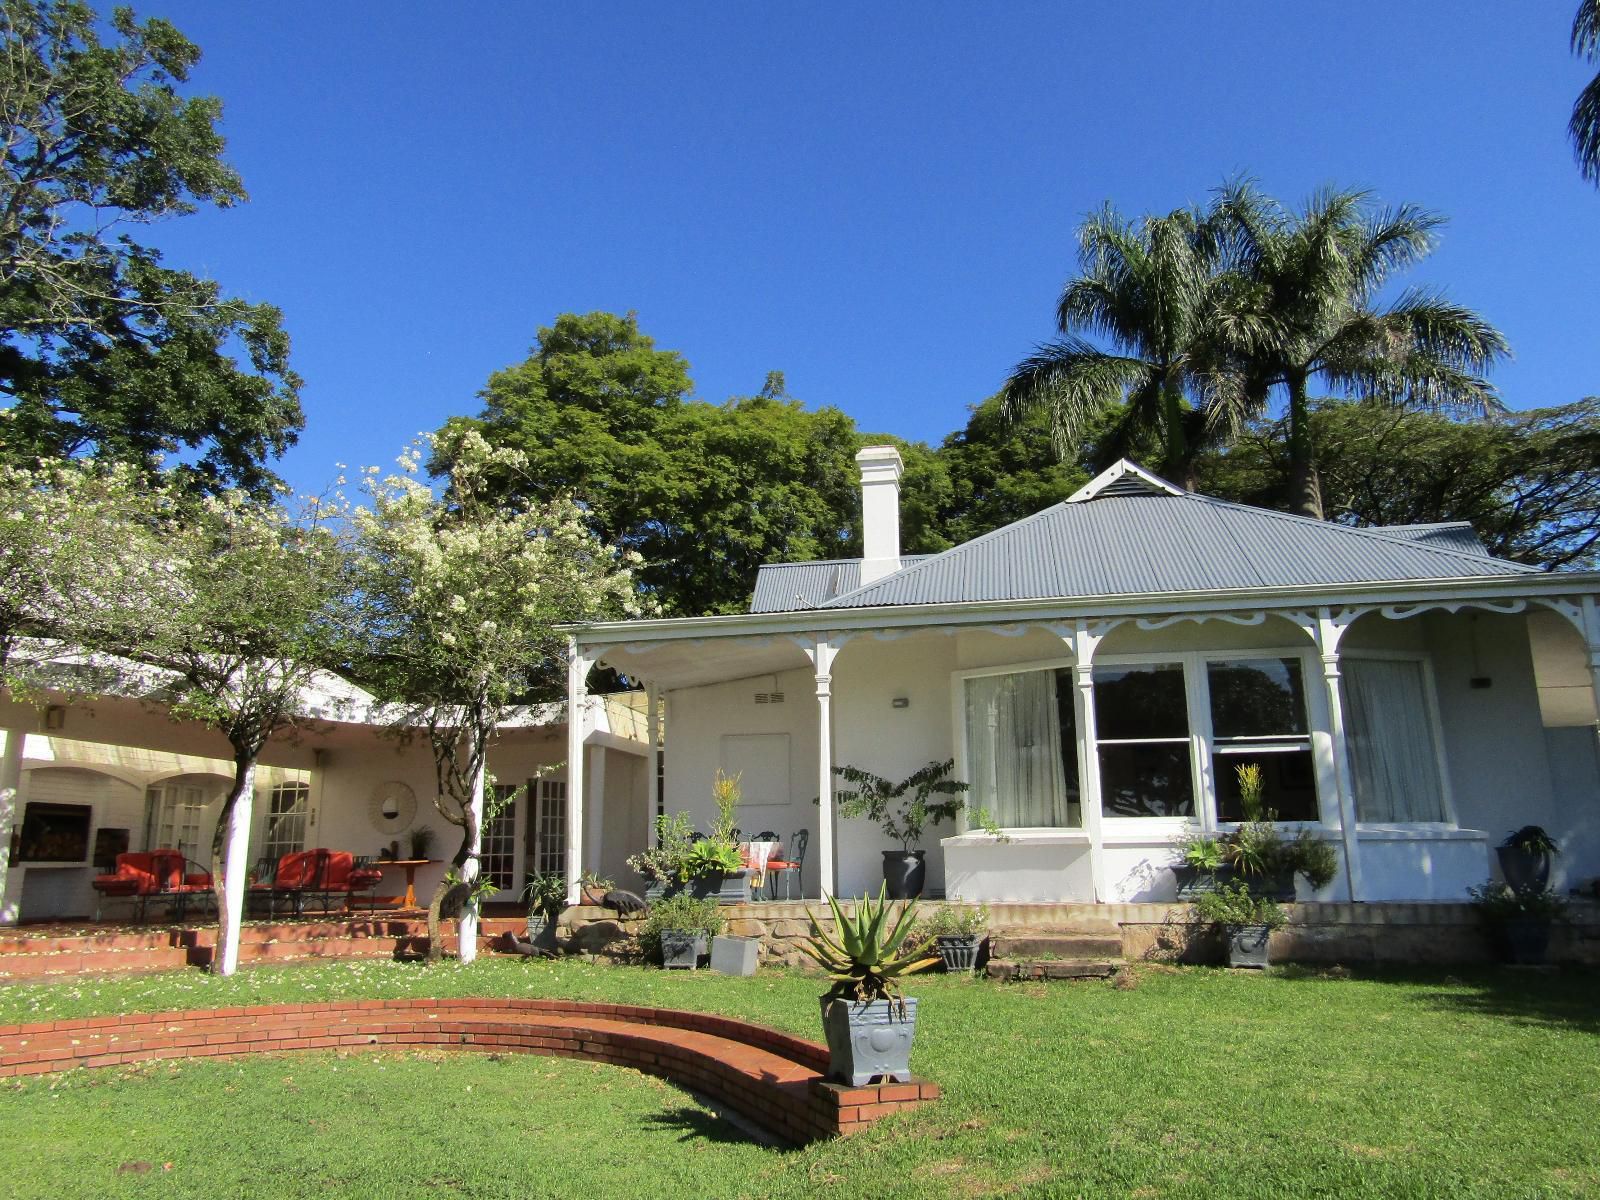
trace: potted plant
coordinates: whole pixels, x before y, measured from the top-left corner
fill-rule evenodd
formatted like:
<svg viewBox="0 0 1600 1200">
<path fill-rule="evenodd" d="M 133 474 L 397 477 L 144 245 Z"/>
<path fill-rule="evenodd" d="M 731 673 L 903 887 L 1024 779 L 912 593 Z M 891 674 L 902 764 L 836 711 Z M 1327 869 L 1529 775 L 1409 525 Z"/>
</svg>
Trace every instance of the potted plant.
<svg viewBox="0 0 1600 1200">
<path fill-rule="evenodd" d="M 943 905 L 917 927 L 917 936 L 925 945 L 931 940 L 947 972 L 970 972 L 975 968 L 981 944 L 988 925 L 989 913 L 986 905 L 974 908 Z"/>
<path fill-rule="evenodd" d="M 1251 763 L 1236 766 L 1244 820 L 1219 840 L 1223 860 L 1234 876 L 1249 880 L 1258 892 L 1280 902 L 1295 899 L 1295 875 L 1304 875 L 1314 891 L 1325 887 L 1337 875 L 1338 857 L 1332 845 L 1304 827 L 1286 842 L 1274 823 L 1276 814 L 1264 805 L 1262 773 L 1259 764 Z"/>
<path fill-rule="evenodd" d="M 645 899 L 652 904 L 673 894 L 682 888 L 684 879 L 684 863 L 692 844 L 693 830 L 688 813 L 661 814 L 656 818 L 654 846 L 627 857 L 627 865 L 646 879 Z"/>
<path fill-rule="evenodd" d="M 1510 833 L 1497 850 L 1501 870 L 1507 884 L 1515 891 L 1539 891 L 1548 887 L 1551 859 L 1558 851 L 1558 845 L 1541 826 L 1527 825 Z"/>
<path fill-rule="evenodd" d="M 1546 961 L 1553 922 L 1565 918 L 1566 906 L 1563 899 L 1547 888 L 1518 888 L 1492 880 L 1481 886 L 1469 889 L 1472 898 L 1489 927 L 1506 962 L 1517 965 L 1538 965 Z"/>
<path fill-rule="evenodd" d="M 536 948 L 552 950 L 556 948 L 557 925 L 560 914 L 567 905 L 567 884 L 565 876 L 558 872 L 536 872 L 528 875 L 520 896 L 528 902 L 527 936 Z"/>
<path fill-rule="evenodd" d="M 1193 833 L 1184 837 L 1179 844 L 1180 861 L 1172 867 L 1179 900 L 1191 900 L 1200 894 L 1214 890 L 1232 875 L 1232 866 L 1225 855 L 1222 841 L 1215 836 Z"/>
<path fill-rule="evenodd" d="M 426 860 L 434 838 L 434 830 L 428 826 L 416 826 L 409 831 L 410 857 L 414 860 Z"/>
<path fill-rule="evenodd" d="M 1200 922 L 1221 927 L 1228 939 L 1228 963 L 1230 967 L 1264 968 L 1268 965 L 1270 933 L 1287 922 L 1283 911 L 1271 897 L 1252 895 L 1249 885 L 1242 881 L 1234 881 L 1198 898 L 1195 904 L 1195 916 Z"/>
<path fill-rule="evenodd" d="M 911 899 L 921 895 L 926 877 L 925 851 L 914 847 L 922 838 L 924 827 L 954 817 L 963 806 L 959 796 L 968 790 L 969 784 L 948 778 L 955 764 L 953 759 L 928 764 L 897 784 L 854 766 L 835 767 L 835 773 L 855 787 L 836 794 L 839 815 L 847 818 L 866 817 L 878 824 L 888 836 L 902 843 L 900 849 L 883 851 L 885 885 L 890 899 Z"/>
<path fill-rule="evenodd" d="M 727 904 L 748 902 L 750 898 L 748 874 L 736 842 L 707 838 L 691 844 L 685 856 L 682 871 L 691 896 L 698 898 L 713 898 L 716 902 Z"/>
<path fill-rule="evenodd" d="M 663 967 L 670 969 L 694 969 L 706 953 L 709 939 L 721 932 L 723 922 L 716 901 L 678 893 L 651 907 L 639 934 L 641 947 L 647 955 L 661 957 Z"/>
<path fill-rule="evenodd" d="M 603 905 L 605 894 L 615 887 L 614 881 L 593 871 L 587 870 L 582 873 L 580 878 L 581 902 L 586 905 L 594 906 Z"/>
<path fill-rule="evenodd" d="M 857 1087 L 878 1077 L 902 1083 L 910 1080 L 909 1058 L 915 1030 L 917 1000 L 903 996 L 898 985 L 900 977 L 929 968 L 937 961 L 909 939 L 915 925 L 915 903 L 904 904 L 896 916 L 882 886 L 876 900 L 866 897 L 856 902 L 853 916 L 846 916 L 835 897 L 827 896 L 836 932 L 829 933 L 808 909 L 811 937 L 801 948 L 836 981 L 820 999 L 822 1022 L 830 1054 L 830 1076 Z"/>
</svg>

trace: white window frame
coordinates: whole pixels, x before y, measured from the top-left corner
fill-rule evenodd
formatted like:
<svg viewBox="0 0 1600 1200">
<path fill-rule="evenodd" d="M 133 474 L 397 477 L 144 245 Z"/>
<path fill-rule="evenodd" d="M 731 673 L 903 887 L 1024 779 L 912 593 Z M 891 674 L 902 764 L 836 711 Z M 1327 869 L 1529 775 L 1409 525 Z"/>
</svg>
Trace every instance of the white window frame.
<svg viewBox="0 0 1600 1200">
<path fill-rule="evenodd" d="M 1431 655 L 1421 651 L 1414 651 L 1356 648 L 1339 653 L 1341 665 L 1356 660 L 1406 661 L 1420 663 L 1425 707 L 1433 739 L 1444 820 L 1436 822 L 1376 823 L 1357 820 L 1356 827 L 1358 833 L 1415 832 L 1447 832 L 1461 829 L 1449 773 L 1441 711 L 1437 693 L 1437 683 Z M 1348 709 L 1349 697 L 1341 674 L 1340 685 L 1341 701 Z M 1357 808 L 1353 777 L 1350 781 L 1352 812 Z"/>
<path fill-rule="evenodd" d="M 1160 843 L 1196 829 L 1214 833 L 1235 828 L 1237 823 L 1217 820 L 1214 740 L 1205 667 L 1206 663 L 1291 658 L 1299 661 L 1307 723 L 1306 742 L 1284 735 L 1282 744 L 1308 745 L 1312 755 L 1319 819 L 1315 822 L 1287 821 L 1278 823 L 1290 829 L 1337 830 L 1340 825 L 1337 784 L 1325 688 L 1319 686 L 1322 665 L 1314 647 L 1272 645 L 1196 650 L 1169 650 L 1097 655 L 1090 668 L 1169 663 L 1182 665 L 1189 718 L 1189 744 L 1195 815 L 1188 817 L 1118 817 L 1099 811 L 1103 844 Z M 966 680 L 979 677 L 1076 668 L 1077 664 L 1071 655 L 952 671 L 951 713 L 957 777 L 965 779 L 970 760 L 966 722 Z M 1080 792 L 1085 819 L 1083 828 L 1029 827 L 1004 829 L 1008 836 L 1024 841 L 1045 839 L 1088 840 L 1090 804 L 1100 809 L 1102 796 L 1088 796 L 1087 755 L 1097 754 L 1101 740 L 1118 745 L 1119 739 L 1097 739 L 1091 746 L 1077 728 Z M 1428 656 L 1413 653 L 1359 651 L 1342 657 L 1387 657 L 1422 661 L 1446 812 L 1453 816 L 1449 828 L 1455 827 L 1432 669 Z M 964 833 L 969 829 L 963 810 L 958 827 Z M 1428 829 L 1434 825 L 1414 824 L 1405 829 Z M 1275 739 L 1262 739 L 1264 749 Z"/>
<path fill-rule="evenodd" d="M 309 782 L 304 780 L 286 780 L 272 786 L 267 792 L 262 827 L 259 853 L 261 857 L 270 857 L 275 865 L 285 854 L 305 850 L 310 831 L 312 792 Z M 273 839 L 274 827 L 273 799 L 281 793 L 293 789 L 303 797 L 304 806 L 298 814 L 300 835 L 298 843 L 290 850 L 274 847 L 288 845 L 288 839 Z M 292 814 L 276 814 L 280 816 L 287 816 Z"/>
</svg>

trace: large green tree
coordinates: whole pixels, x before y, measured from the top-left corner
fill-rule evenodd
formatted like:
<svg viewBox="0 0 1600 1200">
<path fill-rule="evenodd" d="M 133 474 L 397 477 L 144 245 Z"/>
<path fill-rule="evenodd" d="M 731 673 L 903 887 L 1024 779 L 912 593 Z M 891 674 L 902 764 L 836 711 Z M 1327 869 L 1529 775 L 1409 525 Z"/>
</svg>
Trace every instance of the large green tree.
<svg viewBox="0 0 1600 1200">
<path fill-rule="evenodd" d="M 1492 554 L 1548 569 L 1593 568 L 1600 559 L 1600 399 L 1590 398 L 1567 406 L 1505 413 L 1486 420 L 1463 420 L 1371 402 L 1324 402 L 1311 406 L 1309 417 L 1321 457 L 1321 476 L 1327 519 L 1364 526 L 1467 520 Z M 1226 453 L 1208 456 L 1201 464 L 1202 490 L 1230 499 L 1273 508 L 1288 508 L 1293 491 L 1282 419 L 1257 424 Z"/>
<path fill-rule="evenodd" d="M 1569 124 L 1569 132 L 1583 177 L 1600 186 L 1600 72 L 1583 88 L 1574 104 Z M 1591 63 L 1600 62 L 1600 0 L 1581 0 L 1572 25 L 1570 43 L 1573 53 Z"/>
<path fill-rule="evenodd" d="M 1160 469 L 1177 481 L 1190 482 L 1196 458 L 1215 432 L 1237 417 L 1232 375 L 1223 370 L 1223 348 L 1243 336 L 1235 323 L 1250 316 L 1231 296 L 1236 280 L 1221 268 L 1221 248 L 1210 216 L 1188 209 L 1128 221 L 1108 205 L 1079 227 L 1079 275 L 1067 282 L 1056 310 L 1060 338 L 1040 347 L 1014 370 L 999 392 L 1005 412 L 1015 419 L 1039 407 L 1052 413 L 1059 454 L 1072 454 L 1090 427 L 1120 402 L 1121 423 L 1103 439 L 1108 451 L 1154 437 L 1161 447 Z"/>
<path fill-rule="evenodd" d="M 92 454 L 152 469 L 157 456 L 171 455 L 183 485 L 208 492 L 235 485 L 262 493 L 274 480 L 264 464 L 291 445 L 303 422 L 286 334 L 277 308 L 226 296 L 215 282 L 163 265 L 160 253 L 128 232 L 209 205 L 226 208 L 247 198 L 238 175 L 222 158 L 219 100 L 179 94 L 200 51 L 165 20 L 138 21 L 127 8 L 114 10 L 107 41 L 91 7 L 71 0 L 0 1 L 0 393 L 11 400 L 0 423 L 0 457 L 24 461 Z"/>
<path fill-rule="evenodd" d="M 503 497 L 545 500 L 569 492 L 582 502 L 588 527 L 599 539 L 643 556 L 638 582 L 668 615 L 693 615 L 743 610 L 761 563 L 851 554 L 859 518 L 853 456 L 861 441 L 850 418 L 833 408 L 810 410 L 786 393 L 781 375 L 773 373 L 759 394 L 717 405 L 691 399 L 687 362 L 674 351 L 658 349 L 632 316 L 562 314 L 539 335 L 529 359 L 490 377 L 479 418 L 454 418 L 441 433 L 441 445 L 450 446 L 459 433 L 475 429 L 492 445 L 524 454 L 527 469 L 500 479 Z M 436 471 L 449 464 L 436 457 Z"/>
<path fill-rule="evenodd" d="M 1432 250 L 1442 218 L 1410 205 L 1391 210 L 1374 209 L 1366 192 L 1328 189 L 1317 193 L 1301 211 L 1290 210 L 1245 181 L 1222 188 L 1212 214 L 1227 247 L 1226 260 L 1250 318 L 1233 322 L 1226 350 L 1246 405 L 1258 412 L 1281 395 L 1291 475 L 1290 509 L 1303 515 L 1322 516 L 1313 425 L 1309 418 L 1314 382 L 1348 396 L 1379 399 L 1398 405 L 1482 415 L 1501 407 L 1483 372 L 1508 352 L 1503 336 L 1478 314 L 1427 289 L 1408 289 L 1386 302 L 1383 292 L 1397 274 L 1421 262 Z"/>
</svg>

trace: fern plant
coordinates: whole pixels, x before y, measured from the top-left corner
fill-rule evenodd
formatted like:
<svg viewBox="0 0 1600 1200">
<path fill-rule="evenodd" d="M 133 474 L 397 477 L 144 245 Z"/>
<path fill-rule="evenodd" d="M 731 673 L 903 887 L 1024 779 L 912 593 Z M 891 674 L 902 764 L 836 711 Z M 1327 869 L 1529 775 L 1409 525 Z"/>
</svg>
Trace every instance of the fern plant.
<svg viewBox="0 0 1600 1200">
<path fill-rule="evenodd" d="M 925 946 L 910 938 L 915 926 L 915 902 L 902 905 L 896 914 L 886 895 L 886 886 L 881 886 L 877 898 L 863 897 L 856 903 L 854 915 L 847 916 L 833 895 L 827 897 L 837 933 L 829 933 L 808 908 L 810 939 L 800 949 L 820 965 L 834 982 L 823 999 L 849 999 L 864 1003 L 880 1000 L 898 1001 L 903 1014 L 905 1007 L 899 985 L 900 978 L 933 966 L 941 960 L 925 952 Z"/>
</svg>

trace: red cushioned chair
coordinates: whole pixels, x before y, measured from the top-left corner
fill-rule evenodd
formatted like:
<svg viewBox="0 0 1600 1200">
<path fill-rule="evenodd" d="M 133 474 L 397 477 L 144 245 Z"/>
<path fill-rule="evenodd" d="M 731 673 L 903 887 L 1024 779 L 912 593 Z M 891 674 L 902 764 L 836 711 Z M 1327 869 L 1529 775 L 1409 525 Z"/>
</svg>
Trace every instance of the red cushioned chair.
<svg viewBox="0 0 1600 1200">
<path fill-rule="evenodd" d="M 320 900 L 325 915 L 330 909 L 334 895 L 343 897 L 342 903 L 348 908 L 351 893 L 373 889 L 381 878 L 381 872 L 370 868 L 356 868 L 352 853 L 319 848 L 287 854 L 280 859 L 271 889 L 272 896 L 290 899 L 295 916 L 302 916 L 307 896 Z"/>
<path fill-rule="evenodd" d="M 139 921 L 146 921 L 148 899 L 172 894 L 185 886 L 184 869 L 186 860 L 180 851 L 161 849 L 156 851 L 122 853 L 117 856 L 117 868 L 114 874 L 97 876 L 91 882 L 97 894 L 95 920 L 99 921 L 101 905 L 105 898 L 132 898 L 138 901 Z"/>
</svg>

